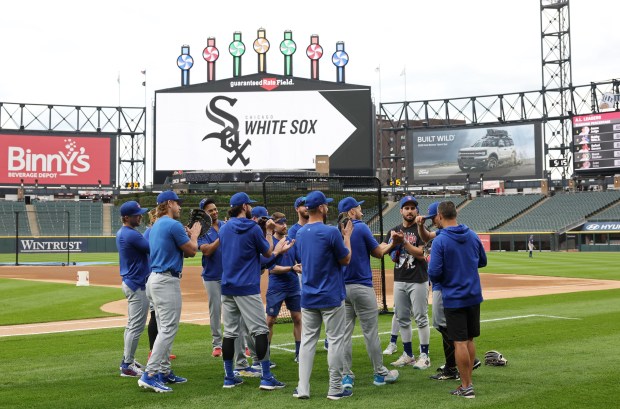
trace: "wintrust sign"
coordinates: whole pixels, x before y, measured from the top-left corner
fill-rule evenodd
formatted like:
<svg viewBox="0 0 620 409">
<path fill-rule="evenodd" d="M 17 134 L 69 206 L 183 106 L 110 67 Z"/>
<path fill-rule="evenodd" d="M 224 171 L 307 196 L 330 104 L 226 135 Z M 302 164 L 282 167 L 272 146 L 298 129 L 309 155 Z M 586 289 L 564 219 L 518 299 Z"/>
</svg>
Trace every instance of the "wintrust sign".
<svg viewBox="0 0 620 409">
<path fill-rule="evenodd" d="M 113 145 L 110 137 L 48 136 L 22 135 L 11 135 L 1 134 L 0 141 L 0 183 L 16 184 L 20 183 L 31 184 L 48 185 L 64 184 L 75 185 L 85 185 L 98 184 L 101 179 L 101 184 L 109 184 L 111 176 L 111 156 Z"/>
</svg>

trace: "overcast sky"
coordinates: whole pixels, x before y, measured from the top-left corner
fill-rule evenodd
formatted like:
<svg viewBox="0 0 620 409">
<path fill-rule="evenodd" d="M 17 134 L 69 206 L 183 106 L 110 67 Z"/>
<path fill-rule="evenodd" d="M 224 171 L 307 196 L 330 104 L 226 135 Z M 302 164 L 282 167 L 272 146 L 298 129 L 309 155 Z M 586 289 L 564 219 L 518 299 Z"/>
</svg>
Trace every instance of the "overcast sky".
<svg viewBox="0 0 620 409">
<path fill-rule="evenodd" d="M 227 51 L 234 31 L 241 31 L 246 48 L 243 63 L 243 75 L 256 73 L 257 61 L 252 46 L 258 28 L 265 28 L 272 47 L 267 56 L 267 71 L 283 75 L 283 58 L 278 49 L 285 29 L 291 29 L 299 50 L 294 56 L 294 76 L 309 78 L 311 65 L 305 53 L 311 34 L 318 34 L 325 53 L 321 61 L 321 80 L 336 81 L 336 72 L 330 60 L 337 41 L 344 41 L 350 60 L 346 68 L 347 83 L 371 85 L 374 99 L 384 102 L 458 97 L 534 90 L 541 89 L 540 0 L 477 0 L 341 2 L 327 1 L 306 2 L 288 1 L 198 1 L 170 2 L 138 0 L 110 0 L 101 2 L 62 0 L 21 0 L 2 2 L 0 13 L 0 102 L 117 106 L 119 102 L 118 74 L 120 73 L 120 104 L 126 106 L 144 106 L 145 100 L 142 70 L 146 69 L 146 100 L 151 102 L 154 90 L 179 86 L 181 77 L 175 61 L 183 44 L 190 45 L 195 64 L 191 72 L 191 83 L 206 82 L 206 63 L 201 56 L 208 37 L 214 36 L 221 54 L 217 64 L 217 79 L 232 77 L 232 58 Z M 617 24 L 620 13 L 620 0 L 580 0 L 571 2 L 571 26 L 573 83 L 578 85 L 620 77 L 620 31 Z M 406 66 L 406 76 L 401 75 Z"/>
</svg>

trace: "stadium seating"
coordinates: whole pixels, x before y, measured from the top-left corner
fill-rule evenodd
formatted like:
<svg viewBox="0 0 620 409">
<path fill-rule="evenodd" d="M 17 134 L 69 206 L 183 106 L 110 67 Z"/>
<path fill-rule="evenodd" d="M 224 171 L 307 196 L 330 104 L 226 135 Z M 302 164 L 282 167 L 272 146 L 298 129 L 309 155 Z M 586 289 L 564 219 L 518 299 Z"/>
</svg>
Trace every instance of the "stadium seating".
<svg viewBox="0 0 620 409">
<path fill-rule="evenodd" d="M 30 228 L 30 224 L 27 216 L 26 215 L 26 207 L 24 202 L 6 201 L 0 201 L 0 236 L 15 236 L 16 226 L 16 212 L 19 212 L 19 229 L 18 234 L 21 236 L 27 236 L 31 235 Z"/>
<path fill-rule="evenodd" d="M 101 236 L 103 232 L 103 206 L 101 202 L 51 201 L 41 202 L 35 202 L 40 233 L 42 236 L 65 236 L 68 232 L 72 235 L 87 236 Z"/>
<path fill-rule="evenodd" d="M 588 218 L 588 221 L 616 221 L 614 222 L 620 221 L 620 203 L 618 203 Z"/>
<path fill-rule="evenodd" d="M 535 194 L 530 195 L 513 195 L 476 197 L 458 211 L 458 222 L 466 225 L 478 233 L 489 232 L 493 230 L 506 221 L 520 214 L 544 198 L 544 195 Z"/>
<path fill-rule="evenodd" d="M 587 217 L 604 208 L 616 202 L 620 201 L 620 191 L 608 191 L 606 192 L 585 192 L 557 194 L 544 200 L 537 206 L 522 216 L 510 222 L 496 230 L 500 232 L 527 232 L 531 231 L 544 232 L 557 232 L 584 221 Z"/>
</svg>

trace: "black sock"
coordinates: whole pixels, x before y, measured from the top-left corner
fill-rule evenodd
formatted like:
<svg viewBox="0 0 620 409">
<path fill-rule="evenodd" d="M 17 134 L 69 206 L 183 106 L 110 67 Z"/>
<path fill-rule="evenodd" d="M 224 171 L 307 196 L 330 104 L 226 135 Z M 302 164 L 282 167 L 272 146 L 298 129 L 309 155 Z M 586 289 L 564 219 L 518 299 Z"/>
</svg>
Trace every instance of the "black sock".
<svg viewBox="0 0 620 409">
<path fill-rule="evenodd" d="M 447 332 L 447 328 L 441 327 L 438 329 L 442 336 L 443 345 L 444 353 L 446 361 L 446 368 L 455 368 L 456 366 L 455 354 L 454 343 L 450 340 L 449 340 Z"/>
<path fill-rule="evenodd" d="M 234 359 L 235 349 L 235 339 L 237 338 L 228 338 L 224 337 L 223 339 L 222 346 L 222 352 L 223 360 L 226 361 L 231 361 Z"/>
<path fill-rule="evenodd" d="M 154 344 L 156 338 L 158 334 L 157 323 L 155 313 L 154 311 L 151 311 L 150 316 L 150 320 L 148 326 L 148 331 L 150 350 L 152 351 Z"/>
<path fill-rule="evenodd" d="M 269 343 L 268 342 L 268 334 L 260 334 L 255 337 L 255 341 L 256 353 L 258 361 L 262 361 L 266 355 L 268 348 Z"/>
</svg>

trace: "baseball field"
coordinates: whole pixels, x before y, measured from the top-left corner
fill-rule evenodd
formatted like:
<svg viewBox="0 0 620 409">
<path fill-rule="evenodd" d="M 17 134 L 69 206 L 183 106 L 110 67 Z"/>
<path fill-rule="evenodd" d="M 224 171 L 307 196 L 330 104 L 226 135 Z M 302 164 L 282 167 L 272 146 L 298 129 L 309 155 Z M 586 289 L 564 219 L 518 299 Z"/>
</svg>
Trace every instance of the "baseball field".
<svg viewBox="0 0 620 409">
<path fill-rule="evenodd" d="M 189 267 L 183 279 L 184 317 L 172 351 L 179 357 L 173 363 L 174 372 L 189 379 L 188 383 L 175 386 L 172 394 L 158 394 L 138 388 L 136 378 L 120 378 L 118 368 L 122 353 L 123 296 L 116 266 L 42 267 L 0 267 L 0 360 L 3 369 L 0 384 L 0 408 L 51 408 L 268 407 L 272 408 L 361 407 L 401 408 L 420 407 L 547 408 L 614 407 L 618 390 L 615 372 L 620 363 L 618 350 L 620 335 L 620 253 L 535 253 L 533 260 L 524 253 L 489 253 L 489 266 L 481 270 L 485 301 L 481 307 L 482 335 L 476 341 L 479 358 L 489 349 L 499 350 L 510 361 L 507 367 L 482 367 L 474 372 L 476 400 L 459 399 L 447 393 L 458 384 L 454 381 L 433 381 L 428 378 L 443 361 L 440 335 L 432 329 L 431 348 L 432 369 L 420 372 L 410 367 L 400 369 L 401 377 L 395 384 L 377 387 L 372 384 L 371 366 L 358 327 L 353 344 L 354 368 L 356 379 L 352 397 L 335 402 L 325 399 L 328 384 L 326 353 L 320 345 L 317 349 L 309 401 L 298 401 L 291 396 L 297 382 L 297 364 L 293 363 L 292 324 L 276 325 L 271 351 L 276 367 L 273 373 L 288 386 L 274 392 L 259 391 L 257 378 L 246 378 L 245 384 L 231 390 L 222 389 L 223 371 L 221 360 L 210 356 L 210 333 L 206 321 L 206 296 L 198 278 L 199 267 Z M 383 347 L 389 339 L 391 315 L 380 315 L 380 330 Z M 90 287 L 75 287 L 76 270 L 90 270 Z M 137 360 L 145 364 L 149 339 L 145 332 L 138 348 Z M 117 256 L 96 257 L 91 254 L 86 261 L 115 261 Z M 398 353 L 385 357 L 387 366 L 403 351 L 400 342 Z M 388 272 L 388 296 L 391 290 L 391 272 Z"/>
</svg>

